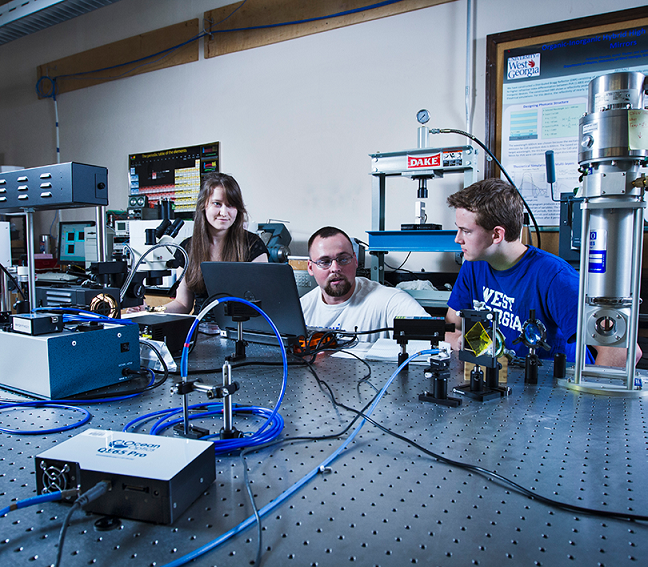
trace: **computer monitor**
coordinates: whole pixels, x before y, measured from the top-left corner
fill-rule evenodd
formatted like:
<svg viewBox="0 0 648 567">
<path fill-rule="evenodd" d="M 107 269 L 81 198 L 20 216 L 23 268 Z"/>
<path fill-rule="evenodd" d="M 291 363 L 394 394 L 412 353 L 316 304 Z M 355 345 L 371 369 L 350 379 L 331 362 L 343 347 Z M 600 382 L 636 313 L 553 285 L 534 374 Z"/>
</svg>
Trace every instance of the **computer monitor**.
<svg viewBox="0 0 648 567">
<path fill-rule="evenodd" d="M 95 221 L 62 221 L 59 225 L 59 230 L 58 251 L 60 264 L 77 264 L 84 265 L 85 261 L 85 237 L 84 228 L 95 226 Z"/>
<path fill-rule="evenodd" d="M 201 262 L 201 268 L 208 294 L 215 297 L 220 294 L 251 300 L 261 300 L 261 308 L 270 318 L 277 328 L 285 345 L 291 345 L 298 341 L 300 337 L 306 337 L 307 331 L 300 302 L 293 270 L 291 266 L 287 264 L 256 262 Z M 272 345 L 279 345 L 271 326 L 261 317 L 255 317 L 243 323 L 244 339 L 253 342 Z M 225 315 L 223 307 L 219 306 L 213 310 L 214 318 L 221 330 L 227 332 L 229 337 L 236 338 L 238 327 L 231 318 Z"/>
</svg>

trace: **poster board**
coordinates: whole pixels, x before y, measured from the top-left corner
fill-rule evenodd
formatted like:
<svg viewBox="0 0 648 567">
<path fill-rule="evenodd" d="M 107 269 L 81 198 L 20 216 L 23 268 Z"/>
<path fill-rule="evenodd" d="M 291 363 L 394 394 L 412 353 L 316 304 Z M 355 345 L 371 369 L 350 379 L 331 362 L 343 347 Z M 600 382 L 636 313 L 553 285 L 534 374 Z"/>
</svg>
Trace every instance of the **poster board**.
<svg viewBox="0 0 648 567">
<path fill-rule="evenodd" d="M 546 181 L 545 152 L 553 149 L 556 163 L 556 182 L 553 189 L 553 198 L 559 199 L 560 193 L 573 191 L 579 184 L 578 161 L 578 126 L 580 117 L 586 112 L 589 81 L 597 76 L 617 71 L 638 71 L 648 75 L 648 6 L 493 35 L 487 37 L 486 126 L 487 145 L 498 157 L 530 206 L 540 226 L 557 226 L 559 221 L 559 203 L 552 201 L 551 188 Z M 492 162 L 485 165 L 485 177 L 501 175 Z"/>
</svg>

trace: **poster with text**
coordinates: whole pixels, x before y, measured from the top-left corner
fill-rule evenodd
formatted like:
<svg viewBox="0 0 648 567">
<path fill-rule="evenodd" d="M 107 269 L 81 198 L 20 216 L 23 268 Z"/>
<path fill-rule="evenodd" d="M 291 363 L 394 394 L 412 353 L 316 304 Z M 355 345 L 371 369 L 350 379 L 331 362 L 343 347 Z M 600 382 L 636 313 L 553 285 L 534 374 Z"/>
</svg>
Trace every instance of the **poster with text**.
<svg viewBox="0 0 648 567">
<path fill-rule="evenodd" d="M 579 187 L 578 154 L 579 119 L 587 112 L 588 85 L 593 78 L 605 74 L 622 71 L 635 71 L 648 74 L 648 35 L 646 27 L 641 26 L 508 50 L 504 54 L 504 74 L 502 97 L 502 128 L 501 161 L 533 212 L 539 225 L 552 226 L 559 224 L 559 201 L 561 193 L 572 192 Z M 557 180 L 552 187 L 547 183 L 545 161 L 546 150 L 553 150 Z"/>
</svg>

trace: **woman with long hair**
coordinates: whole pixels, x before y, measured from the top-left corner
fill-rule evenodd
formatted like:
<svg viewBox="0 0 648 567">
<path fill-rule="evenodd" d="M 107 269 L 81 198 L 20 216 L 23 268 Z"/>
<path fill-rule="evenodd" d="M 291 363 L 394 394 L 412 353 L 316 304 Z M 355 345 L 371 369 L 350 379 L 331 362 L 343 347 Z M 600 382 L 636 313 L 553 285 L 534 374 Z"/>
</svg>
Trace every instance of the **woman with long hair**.
<svg viewBox="0 0 648 567">
<path fill-rule="evenodd" d="M 178 287 L 175 299 L 164 307 L 167 312 L 183 313 L 198 312 L 207 296 L 201 269 L 201 261 L 229 261 L 268 262 L 268 249 L 257 235 L 247 231 L 244 227 L 248 217 L 239 185 L 232 176 L 221 173 L 211 173 L 204 179 L 198 196 L 194 218 L 193 236 L 181 244 L 188 252 L 189 262 L 185 275 Z"/>
</svg>

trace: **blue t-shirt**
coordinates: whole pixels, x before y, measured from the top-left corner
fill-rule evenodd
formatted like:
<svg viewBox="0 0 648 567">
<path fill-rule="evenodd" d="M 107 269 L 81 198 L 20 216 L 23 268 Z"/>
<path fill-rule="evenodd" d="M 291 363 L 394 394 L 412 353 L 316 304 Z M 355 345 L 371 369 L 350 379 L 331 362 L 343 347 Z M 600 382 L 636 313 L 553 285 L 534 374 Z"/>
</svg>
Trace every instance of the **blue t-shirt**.
<svg viewBox="0 0 648 567">
<path fill-rule="evenodd" d="M 577 328 L 579 275 L 566 261 L 552 254 L 529 245 L 524 255 L 512 268 L 500 271 L 494 269 L 485 261 L 467 261 L 462 266 L 448 302 L 449 307 L 457 311 L 464 309 L 473 309 L 473 300 L 484 302 L 487 307 L 499 313 L 499 327 L 505 338 L 506 347 L 515 351 L 518 356 L 525 357 L 529 350 L 521 343 L 513 344 L 514 339 L 520 336 L 524 322 L 529 318 L 531 308 L 535 309 L 536 317 L 545 325 L 547 332 L 546 341 L 552 350 L 537 349 L 536 354 L 542 358 L 552 358 L 557 353 L 565 353 L 568 361 L 574 362 L 576 342 L 567 342 L 570 338 L 575 339 Z"/>
</svg>

